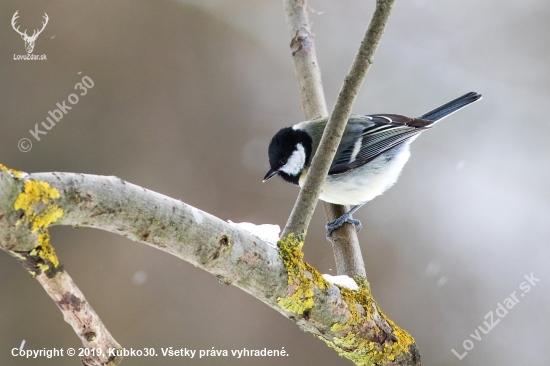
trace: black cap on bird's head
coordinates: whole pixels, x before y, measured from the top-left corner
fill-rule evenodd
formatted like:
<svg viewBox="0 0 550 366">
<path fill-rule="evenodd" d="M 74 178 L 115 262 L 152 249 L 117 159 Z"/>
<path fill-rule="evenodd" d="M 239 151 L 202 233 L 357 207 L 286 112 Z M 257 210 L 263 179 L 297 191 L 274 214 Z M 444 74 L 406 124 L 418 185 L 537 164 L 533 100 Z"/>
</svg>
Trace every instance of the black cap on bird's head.
<svg viewBox="0 0 550 366">
<path fill-rule="evenodd" d="M 312 145 L 312 140 L 309 134 L 302 130 L 288 127 L 280 130 L 271 140 L 268 151 L 270 167 L 263 180 L 265 182 L 277 174 L 287 181 L 294 184 L 298 184 L 299 178 L 304 167 L 310 164 Z"/>
</svg>

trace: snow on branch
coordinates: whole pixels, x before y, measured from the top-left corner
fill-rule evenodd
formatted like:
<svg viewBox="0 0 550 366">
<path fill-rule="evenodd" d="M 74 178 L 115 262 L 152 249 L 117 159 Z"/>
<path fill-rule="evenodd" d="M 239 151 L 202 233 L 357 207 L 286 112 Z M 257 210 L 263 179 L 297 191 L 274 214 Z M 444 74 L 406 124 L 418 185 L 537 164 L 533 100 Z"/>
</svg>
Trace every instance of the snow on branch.
<svg viewBox="0 0 550 366">
<path fill-rule="evenodd" d="M 48 280 L 44 283 L 44 278 L 57 280 L 59 275 L 65 273 L 49 241 L 48 228 L 52 225 L 67 225 L 92 227 L 118 234 L 167 252 L 209 272 L 225 283 L 234 285 L 260 300 L 294 322 L 302 329 L 312 333 L 344 356 L 360 365 L 419 365 L 418 352 L 413 338 L 383 315 L 372 297 L 368 283 L 357 277 L 358 289 L 354 290 L 329 283 L 318 271 L 303 261 L 302 241 L 293 235 L 279 241 L 276 248 L 245 230 L 182 202 L 124 181 L 116 177 L 65 173 L 47 173 L 25 174 L 0 166 L 0 247 L 18 258 L 26 269 L 35 275 L 65 315 L 65 320 L 72 325 L 76 320 L 67 316 L 67 309 L 83 308 L 91 309 L 76 287 L 69 289 L 60 285 L 52 292 Z M 111 342 L 114 347 L 119 347 L 107 331 L 88 333 L 75 329 L 86 346 L 92 346 L 84 342 Z M 98 330 L 103 325 L 97 316 L 89 316 L 88 327 Z M 51 293 L 63 293 L 66 297 L 59 299 L 54 297 Z M 97 365 L 99 361 L 82 360 L 87 365 Z M 121 360 L 108 360 L 112 366 Z"/>
</svg>

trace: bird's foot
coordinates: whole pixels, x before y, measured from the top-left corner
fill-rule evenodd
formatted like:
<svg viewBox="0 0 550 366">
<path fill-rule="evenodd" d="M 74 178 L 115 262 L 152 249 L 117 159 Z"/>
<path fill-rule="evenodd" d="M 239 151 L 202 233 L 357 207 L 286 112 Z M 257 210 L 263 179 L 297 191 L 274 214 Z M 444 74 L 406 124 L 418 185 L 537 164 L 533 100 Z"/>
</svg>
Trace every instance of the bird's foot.
<svg viewBox="0 0 550 366">
<path fill-rule="evenodd" d="M 362 229 L 362 225 L 360 221 L 361 220 L 354 219 L 351 217 L 351 213 L 349 212 L 345 214 L 336 219 L 329 222 L 325 225 L 326 230 L 327 230 L 326 234 L 326 238 L 329 242 L 332 232 L 337 229 L 344 225 L 345 223 L 349 223 L 355 225 L 357 228 L 357 232 L 358 232 Z"/>
</svg>

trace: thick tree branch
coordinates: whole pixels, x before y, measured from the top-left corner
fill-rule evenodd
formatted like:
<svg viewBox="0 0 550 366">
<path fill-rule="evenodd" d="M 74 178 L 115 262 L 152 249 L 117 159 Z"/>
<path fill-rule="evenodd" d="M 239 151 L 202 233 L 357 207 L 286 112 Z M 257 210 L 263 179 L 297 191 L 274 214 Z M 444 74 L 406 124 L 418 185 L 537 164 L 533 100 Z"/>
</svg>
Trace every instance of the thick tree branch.
<svg viewBox="0 0 550 366">
<path fill-rule="evenodd" d="M 85 347 L 98 350 L 80 358 L 84 366 L 117 366 L 123 358 L 109 352 L 121 348 L 87 301 L 82 293 L 60 263 L 51 244 L 47 227 L 63 215 L 63 209 L 52 202 L 59 197 L 59 192 L 44 182 L 26 180 L 27 175 L 21 172 L 10 170 L 0 164 L 0 247 L 18 259 L 31 275 L 36 278 L 61 311 L 66 322 L 71 325 Z M 35 211 L 34 207 L 40 207 L 39 212 Z"/>
<path fill-rule="evenodd" d="M 224 283 L 235 285 L 262 301 L 296 323 L 302 329 L 312 333 L 358 365 L 419 365 L 418 351 L 411 337 L 385 317 L 374 301 L 366 281 L 355 291 L 329 284 L 314 268 L 303 262 L 302 241 L 292 235 L 280 241 L 277 249 L 245 231 L 184 203 L 123 181 L 119 178 L 67 173 L 12 174 L 4 169 L 0 169 L 0 247 L 17 256 L 36 249 L 39 234 L 48 235 L 48 226 L 53 225 L 88 226 L 112 232 L 155 247 L 187 261 L 213 274 Z M 52 264 L 52 249 L 49 255 L 40 255 L 44 259 L 38 269 L 47 276 L 59 271 L 58 266 Z M 17 208 L 20 201 L 25 201 L 24 207 Z M 30 187 L 43 187 L 38 190 L 26 190 Z M 27 241 L 22 233 L 30 234 Z M 27 265 L 28 260 L 20 258 Z"/>
</svg>

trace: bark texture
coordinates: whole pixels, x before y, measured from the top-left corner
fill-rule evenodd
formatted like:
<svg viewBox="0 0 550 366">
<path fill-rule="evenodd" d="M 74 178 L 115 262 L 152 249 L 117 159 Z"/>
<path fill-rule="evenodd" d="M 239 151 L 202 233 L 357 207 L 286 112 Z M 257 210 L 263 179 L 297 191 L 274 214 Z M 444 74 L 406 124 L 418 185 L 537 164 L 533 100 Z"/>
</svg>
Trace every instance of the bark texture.
<svg viewBox="0 0 550 366">
<path fill-rule="evenodd" d="M 208 271 L 225 283 L 234 285 L 262 301 L 296 323 L 300 328 L 313 334 L 359 365 L 419 365 L 418 352 L 413 339 L 384 316 L 372 297 L 368 283 L 359 280 L 359 289 L 354 291 L 327 283 L 319 272 L 303 261 L 302 240 L 293 235 L 281 240 L 276 248 L 238 227 L 182 202 L 113 177 L 66 173 L 46 173 L 28 174 L 12 171 L 2 166 L 0 170 L 0 247 L 21 260 L 25 267 L 36 275 L 62 311 L 70 325 L 88 319 L 90 332 L 75 328 L 77 334 L 88 342 L 109 342 L 110 336 L 95 314 L 76 318 L 66 315 L 79 308 L 85 312 L 90 308 L 80 292 L 57 283 L 56 276 L 64 272 L 49 242 L 48 226 L 65 225 L 93 227 L 115 233 L 162 250 Z M 99 365 L 104 363 L 84 361 L 86 365 Z M 44 283 L 41 278 L 53 278 L 54 282 Z M 104 360 L 113 364 L 121 360 Z"/>
<path fill-rule="evenodd" d="M 59 261 L 51 244 L 48 227 L 61 218 L 70 207 L 61 207 L 58 203 L 61 196 L 58 190 L 45 181 L 37 181 L 25 173 L 11 170 L 0 164 L 0 247 L 18 259 L 23 266 L 42 286 L 61 311 L 66 322 L 70 325 L 81 340 L 84 347 L 94 349 L 94 352 L 80 358 L 84 366 L 115 366 L 121 362 L 123 358 L 111 352 L 121 348 L 109 332 L 97 314 Z M 50 175 L 55 178 L 55 172 Z"/>
</svg>

